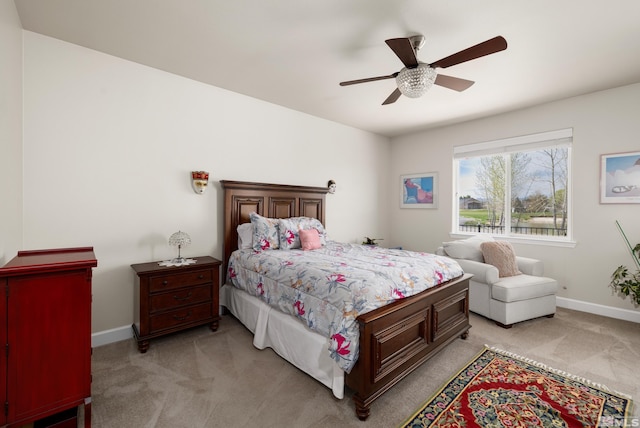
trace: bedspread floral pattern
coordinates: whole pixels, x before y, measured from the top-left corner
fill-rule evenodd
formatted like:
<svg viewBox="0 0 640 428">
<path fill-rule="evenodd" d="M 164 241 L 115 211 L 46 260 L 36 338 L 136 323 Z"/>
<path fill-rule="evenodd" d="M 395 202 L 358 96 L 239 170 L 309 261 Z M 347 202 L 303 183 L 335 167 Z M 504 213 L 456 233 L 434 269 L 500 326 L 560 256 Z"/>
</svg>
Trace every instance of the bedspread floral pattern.
<svg viewBox="0 0 640 428">
<path fill-rule="evenodd" d="M 416 294 L 424 290 L 462 275 L 463 271 L 453 259 L 432 254 L 328 241 L 321 249 L 310 251 L 295 250 L 285 251 L 273 251 L 237 250 L 230 257 L 227 275 L 227 282 L 261 299 L 272 307 L 296 317 L 312 330 L 330 339 L 329 350 L 331 356 L 344 371 L 350 372 L 358 357 L 359 327 L 356 318 L 360 315 L 402 298 Z"/>
</svg>

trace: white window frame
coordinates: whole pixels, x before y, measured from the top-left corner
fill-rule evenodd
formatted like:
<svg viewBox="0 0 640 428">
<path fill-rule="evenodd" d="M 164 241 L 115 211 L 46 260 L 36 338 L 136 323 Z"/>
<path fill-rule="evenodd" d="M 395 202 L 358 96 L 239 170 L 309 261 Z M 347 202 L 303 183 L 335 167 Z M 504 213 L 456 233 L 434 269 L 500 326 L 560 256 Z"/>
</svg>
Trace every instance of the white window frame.
<svg viewBox="0 0 640 428">
<path fill-rule="evenodd" d="M 568 182 L 567 189 L 568 193 L 567 198 L 568 217 L 567 222 L 567 236 L 561 237 L 557 236 L 510 234 L 510 228 L 505 228 L 505 234 L 494 235 L 500 239 L 521 243 L 542 244 L 560 246 L 575 246 L 573 239 L 573 199 L 572 158 L 573 128 L 557 130 L 472 144 L 453 147 L 453 179 L 452 222 L 451 237 L 463 238 L 478 234 L 458 231 L 459 218 L 458 160 L 471 157 L 485 156 L 540 149 L 548 147 L 566 147 L 568 151 L 567 164 Z M 505 224 L 511 224 L 511 209 L 505 209 Z M 504 194 L 511 195 L 510 187 L 511 183 L 508 179 Z M 510 177 L 510 163 L 507 163 L 506 177 Z M 506 198 L 507 208 L 510 208 L 511 198 Z"/>
</svg>

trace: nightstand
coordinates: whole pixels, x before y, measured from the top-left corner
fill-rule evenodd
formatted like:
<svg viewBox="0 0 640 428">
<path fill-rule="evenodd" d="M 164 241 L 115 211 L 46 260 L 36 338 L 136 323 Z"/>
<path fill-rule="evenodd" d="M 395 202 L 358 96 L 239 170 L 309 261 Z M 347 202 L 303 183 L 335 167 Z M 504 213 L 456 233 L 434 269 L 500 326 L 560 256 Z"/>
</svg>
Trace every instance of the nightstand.
<svg viewBox="0 0 640 428">
<path fill-rule="evenodd" d="M 219 308 L 220 261 L 210 256 L 194 257 L 197 263 L 176 267 L 159 266 L 158 262 L 143 263 L 131 265 L 136 274 L 134 296 L 134 306 L 135 314 L 132 328 L 140 352 L 144 353 L 149 349 L 149 340 L 189 328 L 209 323 L 212 331 L 216 331 L 220 321 Z"/>
</svg>

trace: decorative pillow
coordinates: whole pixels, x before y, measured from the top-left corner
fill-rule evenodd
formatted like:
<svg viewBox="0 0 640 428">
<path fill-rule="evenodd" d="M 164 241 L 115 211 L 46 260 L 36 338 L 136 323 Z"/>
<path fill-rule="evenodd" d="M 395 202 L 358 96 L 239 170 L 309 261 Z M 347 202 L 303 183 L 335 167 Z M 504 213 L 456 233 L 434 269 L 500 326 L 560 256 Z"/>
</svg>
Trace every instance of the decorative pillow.
<svg viewBox="0 0 640 428">
<path fill-rule="evenodd" d="M 483 254 L 480 247 L 483 242 L 495 242 L 492 236 L 477 235 L 464 240 L 453 241 L 449 242 L 444 242 L 443 245 L 444 250 L 447 255 L 455 259 L 466 259 L 480 262 L 484 262 Z"/>
<path fill-rule="evenodd" d="M 325 246 L 326 240 L 326 234 L 322 224 L 318 219 L 307 217 L 291 217 L 293 218 L 279 219 L 278 221 L 279 237 L 279 247 L 282 249 L 293 249 L 300 248 L 301 246 L 299 235 L 299 230 L 303 230 L 316 229 L 319 235 L 321 244 Z"/>
<path fill-rule="evenodd" d="M 278 224 L 278 220 L 261 216 L 253 211 L 250 215 L 250 219 L 253 229 L 253 233 L 252 246 L 255 251 L 259 251 L 271 249 L 279 249 Z"/>
<path fill-rule="evenodd" d="M 244 223 L 237 226 L 238 238 L 238 249 L 248 249 L 252 248 L 253 236 L 253 227 L 251 223 Z"/>
<path fill-rule="evenodd" d="M 318 249 L 322 247 L 322 246 L 318 230 L 316 229 L 310 229 L 306 230 L 302 228 L 299 232 L 300 242 L 301 240 L 301 246 L 304 251 Z"/>
<path fill-rule="evenodd" d="M 521 274 L 517 267 L 516 256 L 511 243 L 504 241 L 495 241 L 493 242 L 485 242 L 481 244 L 481 249 L 486 263 L 495 266 L 499 272 L 499 277 L 506 277 L 515 276 Z"/>
</svg>

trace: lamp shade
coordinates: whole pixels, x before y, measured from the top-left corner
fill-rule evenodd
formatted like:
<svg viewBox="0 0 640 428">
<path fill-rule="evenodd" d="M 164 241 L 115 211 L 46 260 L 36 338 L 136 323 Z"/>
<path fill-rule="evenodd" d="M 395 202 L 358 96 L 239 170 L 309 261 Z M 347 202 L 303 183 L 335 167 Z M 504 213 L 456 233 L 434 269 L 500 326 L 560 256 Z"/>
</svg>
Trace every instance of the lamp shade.
<svg viewBox="0 0 640 428">
<path fill-rule="evenodd" d="M 432 87 L 437 75 L 435 69 L 424 63 L 420 63 L 416 68 L 403 68 L 396 77 L 396 81 L 398 88 L 402 94 L 410 98 L 417 98 L 425 94 Z"/>
<path fill-rule="evenodd" d="M 177 232 L 172 234 L 169 239 L 169 246 L 178 246 L 178 257 L 173 259 L 172 262 L 179 265 L 186 261 L 181 255 L 181 248 L 191 244 L 191 238 L 187 233 L 180 231 Z"/>
<path fill-rule="evenodd" d="M 180 231 L 177 232 L 172 234 L 169 239 L 169 245 L 181 247 L 184 246 L 191 244 L 191 239 L 190 237 L 187 233 Z"/>
</svg>

